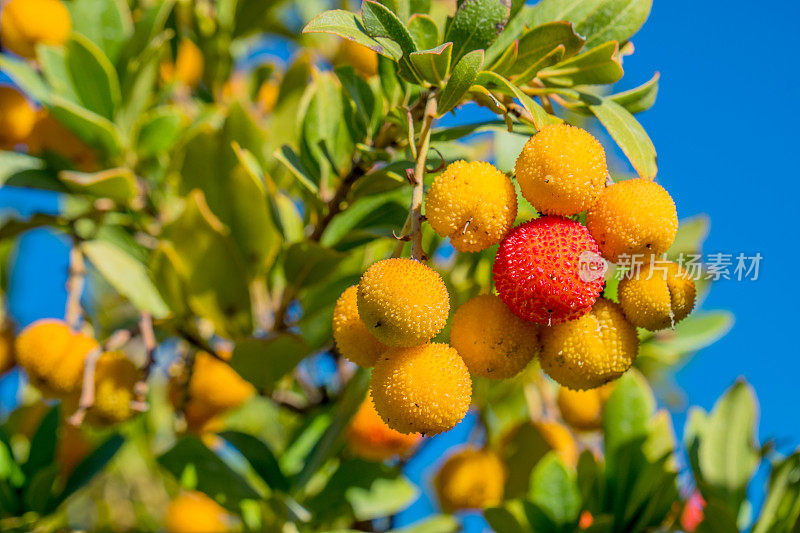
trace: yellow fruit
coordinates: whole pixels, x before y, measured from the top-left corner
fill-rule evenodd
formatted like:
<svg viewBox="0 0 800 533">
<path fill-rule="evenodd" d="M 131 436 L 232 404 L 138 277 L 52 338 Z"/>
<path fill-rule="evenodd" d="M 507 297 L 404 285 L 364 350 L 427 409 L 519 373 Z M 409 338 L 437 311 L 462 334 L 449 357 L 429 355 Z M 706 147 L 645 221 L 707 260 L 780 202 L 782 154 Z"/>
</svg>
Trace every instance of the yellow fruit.
<svg viewBox="0 0 800 533">
<path fill-rule="evenodd" d="M 646 264 L 637 272 L 633 269 L 629 276 L 620 281 L 618 295 L 621 306 L 628 320 L 636 326 L 655 331 L 671 327 L 688 316 L 694 307 L 696 295 L 695 282 L 682 267 L 675 262 L 661 261 Z"/>
<path fill-rule="evenodd" d="M 0 86 L 0 149 L 10 150 L 19 144 L 25 142 L 33 129 L 36 117 L 36 111 L 24 96 L 16 88 L 8 86 Z"/>
<path fill-rule="evenodd" d="M 544 329 L 542 333 L 543 352 L 540 359 L 543 370 L 552 378 L 563 386 L 577 390 L 591 389 L 602 385 L 618 378 L 631 367 L 637 355 L 639 342 L 635 328 L 625 317 L 619 305 L 606 299 L 599 298 L 589 313 L 578 319 L 560 324 Z"/>
<path fill-rule="evenodd" d="M 95 374 L 95 399 L 94 403 L 87 413 L 87 420 L 90 424 L 105 426 L 125 421 L 133 416 L 132 403 L 134 399 L 134 387 L 140 376 L 139 370 L 133 362 L 120 352 L 106 352 L 98 359 Z"/>
<path fill-rule="evenodd" d="M 184 406 L 184 412 L 189 430 L 195 432 L 211 431 L 218 428 L 216 417 L 243 404 L 255 394 L 255 388 L 226 363 L 205 352 L 197 352 L 195 359 L 188 390 L 188 397 Z M 179 379 L 175 378 L 170 383 L 169 397 L 173 406 L 177 408 L 183 401 L 184 388 Z"/>
<path fill-rule="evenodd" d="M 165 62 L 161 64 L 160 69 L 162 78 L 168 83 L 175 81 L 182 85 L 189 87 L 196 87 L 202 79 L 204 70 L 204 58 L 202 52 L 192 40 L 184 37 L 178 45 L 175 63 L 169 62 Z"/>
<path fill-rule="evenodd" d="M 260 85 L 257 95 L 257 102 L 261 110 L 265 113 L 269 113 L 273 110 L 278 99 L 280 84 L 275 80 L 266 80 Z"/>
<path fill-rule="evenodd" d="M 32 131 L 26 142 L 30 153 L 39 154 L 45 151 L 54 153 L 73 163 L 76 168 L 82 171 L 89 172 L 97 169 L 97 159 L 95 153 L 88 145 L 60 123 L 46 110 L 41 109 L 38 114 Z"/>
<path fill-rule="evenodd" d="M 357 305 L 357 286 L 351 286 L 341 295 L 336 304 L 333 315 L 333 334 L 337 349 L 341 355 L 354 363 L 366 368 L 373 366 L 377 357 L 389 348 L 370 333 L 359 317 Z"/>
<path fill-rule="evenodd" d="M 346 39 L 342 40 L 334 59 L 336 65 L 352 65 L 358 73 L 365 77 L 370 77 L 377 74 L 378 64 L 378 57 L 376 52 L 364 46 Z"/>
<path fill-rule="evenodd" d="M 451 344 L 462 358 L 473 375 L 497 379 L 510 378 L 520 373 L 541 350 L 539 339 L 539 325 L 519 319 L 496 295 L 478 295 L 462 305 L 455 313 L 451 328 Z"/>
<path fill-rule="evenodd" d="M 597 242 L 604 258 L 616 263 L 621 256 L 628 256 L 628 260 L 633 260 L 634 255 L 641 257 L 659 256 L 667 251 L 674 241 L 678 226 L 678 220 L 675 204 L 666 190 L 655 182 L 642 178 L 638 178 L 620 182 L 606 188 L 595 205 L 587 213 L 587 227 Z"/>
<path fill-rule="evenodd" d="M 568 425 L 577 430 L 589 431 L 601 429 L 603 420 L 603 406 L 613 390 L 614 383 L 610 383 L 599 388 L 577 391 L 562 387 L 558 391 L 557 402 L 562 418 Z"/>
<path fill-rule="evenodd" d="M 428 344 L 417 347 L 389 350 L 379 358 L 372 372 L 371 383 L 371 392 L 377 412 L 390 427 L 402 433 L 421 433 L 425 435 L 434 435 L 451 429 L 466 416 L 471 400 L 471 380 L 468 369 L 455 349 L 445 344 Z"/>
<path fill-rule="evenodd" d="M 0 326 L 0 377 L 15 366 L 15 353 L 14 346 L 15 342 L 14 337 L 14 329 L 10 322 L 4 320 Z"/>
<path fill-rule="evenodd" d="M 229 515 L 226 510 L 215 501 L 203 493 L 196 491 L 182 493 L 170 503 L 165 522 L 167 533 L 223 533 L 229 530 Z"/>
<path fill-rule="evenodd" d="M 403 434 L 389 427 L 380 417 L 375 409 L 372 399 L 368 397 L 362 404 L 350 423 L 347 432 L 347 442 L 352 452 L 359 457 L 372 461 L 382 461 L 397 456 L 406 456 L 422 437 L 418 434 Z"/>
<path fill-rule="evenodd" d="M 571 432 L 563 425 L 553 421 L 538 421 L 532 423 L 545 441 L 566 465 L 571 466 L 577 465 L 578 458 L 579 454 L 577 444 Z"/>
<path fill-rule="evenodd" d="M 449 237 L 454 248 L 463 252 L 477 252 L 499 243 L 513 226 L 517 213 L 517 201 L 516 192 L 510 179 L 490 163 L 457 161 L 449 165 L 435 180 L 426 196 L 425 205 L 426 218 L 436 232 L 443 237 Z"/>
<path fill-rule="evenodd" d="M 496 454 L 487 450 L 480 450 L 473 448 L 466 448 L 451 456 L 444 464 L 434 479 L 434 485 L 441 506 L 444 511 L 449 512 L 465 509 L 481 509 L 502 504 L 505 480 L 507 475 L 505 466 Z"/>
<path fill-rule="evenodd" d="M 428 341 L 440 332 L 446 324 L 450 307 L 447 289 L 438 273 L 421 263 L 412 259 L 395 258 L 380 261 L 372 265 L 363 275 L 358 286 L 357 301 L 359 315 L 370 333 L 386 345 L 398 347 L 407 347 L 419 345 Z"/>
<path fill-rule="evenodd" d="M 67 478 L 81 461 L 88 456 L 92 449 L 92 444 L 85 436 L 82 430 L 67 423 L 61 425 L 56 448 L 56 462 L 58 466 L 59 472 L 62 478 Z"/>
<path fill-rule="evenodd" d="M 14 53 L 27 58 L 34 58 L 36 54 L 35 46 L 39 43 L 56 46 L 64 44 L 68 39 L 71 32 L 71 20 L 69 12 L 63 3 L 57 0 L 9 0 L 6 4 L 0 17 L 0 40 L 4 46 Z"/>
<path fill-rule="evenodd" d="M 82 333 L 72 331 L 63 320 L 45 319 L 32 323 L 20 333 L 15 342 L 15 349 L 18 363 L 28 374 L 32 382 L 45 393 L 62 396 L 81 390 L 85 358 L 93 350 L 98 348 L 98 343 L 91 337 Z"/>
<path fill-rule="evenodd" d="M 605 153 L 601 144 L 589 133 L 583 129 L 564 124 L 557 124 L 545 127 L 532 137 L 525 145 L 516 162 L 516 177 L 524 197 L 541 213 L 568 216 L 587 210 L 596 202 L 604 187 L 608 176 Z"/>
</svg>

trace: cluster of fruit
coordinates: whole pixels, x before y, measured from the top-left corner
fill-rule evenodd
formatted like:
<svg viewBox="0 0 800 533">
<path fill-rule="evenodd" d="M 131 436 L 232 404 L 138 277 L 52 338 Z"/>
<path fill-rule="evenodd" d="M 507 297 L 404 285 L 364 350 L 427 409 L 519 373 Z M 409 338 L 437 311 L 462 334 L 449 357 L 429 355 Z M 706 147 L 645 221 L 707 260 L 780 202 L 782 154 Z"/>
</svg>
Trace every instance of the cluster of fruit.
<svg viewBox="0 0 800 533">
<path fill-rule="evenodd" d="M 359 365 L 372 368 L 370 395 L 378 414 L 389 427 L 402 433 L 436 434 L 450 429 L 462 419 L 471 403 L 471 375 L 499 379 L 515 377 L 536 357 L 547 374 L 562 386 L 576 391 L 597 388 L 620 377 L 634 362 L 640 345 L 636 327 L 658 330 L 669 327 L 688 315 L 694 306 L 695 285 L 680 265 L 658 259 L 672 246 L 678 226 L 676 207 L 668 193 L 656 182 L 641 178 L 611 183 L 602 145 L 587 131 L 563 123 L 546 127 L 529 139 L 516 162 L 515 176 L 522 195 L 542 216 L 512 228 L 517 216 L 517 195 L 513 180 L 487 162 L 454 162 L 435 179 L 425 198 L 425 215 L 432 228 L 461 252 L 477 252 L 499 244 L 493 270 L 496 294 L 481 294 L 456 309 L 450 330 L 450 345 L 431 342 L 449 321 L 450 301 L 446 287 L 437 272 L 413 259 L 393 258 L 377 262 L 367 269 L 357 286 L 349 287 L 338 300 L 333 317 L 334 340 L 341 355 Z M 618 287 L 619 303 L 603 298 L 605 261 L 622 263 L 626 257 L 643 258 L 643 267 L 630 271 Z"/>
</svg>

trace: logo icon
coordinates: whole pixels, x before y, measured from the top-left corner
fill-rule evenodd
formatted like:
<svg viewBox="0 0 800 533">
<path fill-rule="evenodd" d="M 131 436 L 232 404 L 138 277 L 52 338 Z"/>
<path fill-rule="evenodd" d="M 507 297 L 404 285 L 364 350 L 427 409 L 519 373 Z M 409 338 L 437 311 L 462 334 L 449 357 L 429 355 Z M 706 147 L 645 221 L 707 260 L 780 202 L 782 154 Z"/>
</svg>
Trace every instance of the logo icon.
<svg viewBox="0 0 800 533">
<path fill-rule="evenodd" d="M 608 262 L 598 254 L 588 250 L 580 253 L 578 265 L 580 279 L 587 284 L 603 278 L 608 270 L 609 266 Z"/>
</svg>

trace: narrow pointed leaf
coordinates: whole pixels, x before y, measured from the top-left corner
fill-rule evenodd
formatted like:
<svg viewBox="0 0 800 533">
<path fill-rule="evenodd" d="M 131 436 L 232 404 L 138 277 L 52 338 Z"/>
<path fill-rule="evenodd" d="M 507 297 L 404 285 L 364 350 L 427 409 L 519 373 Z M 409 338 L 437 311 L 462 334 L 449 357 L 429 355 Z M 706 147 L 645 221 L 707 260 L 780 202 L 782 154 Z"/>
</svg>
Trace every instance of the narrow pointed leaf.
<svg viewBox="0 0 800 533">
<path fill-rule="evenodd" d="M 452 75 L 443 89 L 439 99 L 437 111 L 440 116 L 453 109 L 460 101 L 464 95 L 475 82 L 481 69 L 483 64 L 484 54 L 484 50 L 476 50 L 467 54 L 455 65 Z"/>
</svg>

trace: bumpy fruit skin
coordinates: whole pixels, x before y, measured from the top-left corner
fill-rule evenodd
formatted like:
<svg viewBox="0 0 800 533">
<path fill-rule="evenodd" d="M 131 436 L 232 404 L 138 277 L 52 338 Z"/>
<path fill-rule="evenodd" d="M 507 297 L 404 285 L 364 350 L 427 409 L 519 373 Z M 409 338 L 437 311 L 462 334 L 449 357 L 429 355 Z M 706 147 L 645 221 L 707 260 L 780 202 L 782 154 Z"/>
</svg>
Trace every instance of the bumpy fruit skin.
<svg viewBox="0 0 800 533">
<path fill-rule="evenodd" d="M 218 429 L 217 417 L 229 410 L 241 406 L 255 394 L 255 388 L 226 363 L 205 352 L 198 352 L 196 355 L 184 409 L 188 430 L 199 433 Z M 182 404 L 184 389 L 178 377 L 170 381 L 169 396 L 172 405 L 177 408 Z"/>
<path fill-rule="evenodd" d="M 7 321 L 3 321 L 0 325 L 0 377 L 15 366 L 15 346 L 14 329 L 11 323 Z"/>
<path fill-rule="evenodd" d="M 618 297 L 623 310 L 629 321 L 636 326 L 655 331 L 671 327 L 689 315 L 695 305 L 696 289 L 694 281 L 680 265 L 674 262 L 660 261 L 645 264 L 638 272 L 632 270 L 630 276 L 621 280 L 618 289 Z"/>
<path fill-rule="evenodd" d="M 499 243 L 512 227 L 517 215 L 517 198 L 513 184 L 509 178 L 490 163 L 457 161 L 448 166 L 435 180 L 426 196 L 425 207 L 427 220 L 438 234 L 444 237 L 449 237 L 454 249 L 463 252 L 477 252 Z"/>
<path fill-rule="evenodd" d="M 60 156 L 73 164 L 78 170 L 89 172 L 98 169 L 97 157 L 94 150 L 59 122 L 46 109 L 41 109 L 38 113 L 33 129 L 26 143 L 31 154 L 40 154 L 45 151 L 51 152 Z"/>
<path fill-rule="evenodd" d="M 20 333 L 15 342 L 15 349 L 18 363 L 28 374 L 31 380 L 43 393 L 56 396 L 65 396 L 81 390 L 85 358 L 90 352 L 98 347 L 98 343 L 92 338 L 82 333 L 72 331 L 63 320 L 45 319 L 32 323 Z"/>
<path fill-rule="evenodd" d="M 614 383 L 610 383 L 601 387 L 580 391 L 572 390 L 565 387 L 560 387 L 557 398 L 557 404 L 563 420 L 574 429 L 582 431 L 593 431 L 601 428 L 603 421 L 603 407 L 614 387 Z"/>
<path fill-rule="evenodd" d="M 346 39 L 340 42 L 341 43 L 334 59 L 335 65 L 351 65 L 360 74 L 365 77 L 371 77 L 377 75 L 378 63 L 378 57 L 376 52 L 362 45 Z"/>
<path fill-rule="evenodd" d="M 590 133 L 582 129 L 565 124 L 548 125 L 528 140 L 516 162 L 516 177 L 523 195 L 540 213 L 547 214 L 569 216 L 587 210 L 596 202 L 605 185 L 608 173 L 604 148 Z"/>
<path fill-rule="evenodd" d="M 56 46 L 64 44 L 68 40 L 71 30 L 71 20 L 69 12 L 63 3 L 57 0 L 10 0 L 5 6 L 0 17 L 0 38 L 3 46 L 18 55 L 28 58 L 35 58 L 36 54 L 35 46 L 39 43 Z"/>
<path fill-rule="evenodd" d="M 584 252 L 599 254 L 598 246 L 585 227 L 578 223 L 562 217 L 547 216 L 532 220 L 513 229 L 500 245 L 493 269 L 494 279 L 499 296 L 517 316 L 525 320 L 547 325 L 552 325 L 575 319 L 587 313 L 603 288 L 604 281 L 602 276 L 588 282 L 581 279 L 579 268 L 581 256 Z"/>
<path fill-rule="evenodd" d="M 362 404 L 350 423 L 347 432 L 347 442 L 350 449 L 356 456 L 372 461 L 382 461 L 397 456 L 406 456 L 421 439 L 420 434 L 403 434 L 389 427 L 380 417 L 375 409 L 374 404 L 371 398 L 367 398 Z"/>
<path fill-rule="evenodd" d="M 592 389 L 619 378 L 633 363 L 637 355 L 639 342 L 635 327 L 626 319 L 620 305 L 602 298 L 597 300 L 590 313 L 577 320 L 557 325 L 542 332 L 543 353 L 540 359 L 543 370 L 561 385 L 576 390 Z"/>
<path fill-rule="evenodd" d="M 36 117 L 36 112 L 26 98 L 15 88 L 8 86 L 0 86 L 0 149 L 11 150 L 17 145 L 26 141 L 33 129 Z"/>
<path fill-rule="evenodd" d="M 579 453 L 576 441 L 569 429 L 557 422 L 551 421 L 538 421 L 532 423 L 545 441 L 566 465 L 571 466 L 577 465 Z"/>
<path fill-rule="evenodd" d="M 643 178 L 638 178 L 619 182 L 605 189 L 596 203 L 587 213 L 587 227 L 598 243 L 603 256 L 610 261 L 617 262 L 622 255 L 646 257 L 659 256 L 667 251 L 674 241 L 678 226 L 678 220 L 675 204 L 669 194 L 661 185 Z"/>
<path fill-rule="evenodd" d="M 505 466 L 497 455 L 491 451 L 472 448 L 466 448 L 453 455 L 447 460 L 434 478 L 434 486 L 442 509 L 447 512 L 452 512 L 465 509 L 481 509 L 498 505 L 502 503 L 505 481 L 507 474 Z"/>
<path fill-rule="evenodd" d="M 371 393 L 377 412 L 390 427 L 402 433 L 419 433 L 430 436 L 452 429 L 466 414 L 471 401 L 472 385 L 468 369 L 456 350 L 445 344 L 433 343 L 415 347 L 390 350 L 381 356 L 376 363 L 371 375 Z"/>
<path fill-rule="evenodd" d="M 188 38 L 183 38 L 178 45 L 177 53 L 174 64 L 171 62 L 165 62 L 161 64 L 160 69 L 161 75 L 164 80 L 169 83 L 175 81 L 182 85 L 192 88 L 198 86 L 203 77 L 204 69 L 204 58 L 202 52 L 194 42 Z"/>
<path fill-rule="evenodd" d="M 380 261 L 369 267 L 362 277 L 358 286 L 357 297 L 358 314 L 369 332 L 386 345 L 397 347 L 408 347 L 420 345 L 428 341 L 441 331 L 446 324 L 450 308 L 449 297 L 446 287 L 438 273 L 421 263 L 412 259 L 393 258 Z"/>
<path fill-rule="evenodd" d="M 103 426 L 112 425 L 130 419 L 134 414 L 131 403 L 134 399 L 134 387 L 140 376 L 139 371 L 135 364 L 122 353 L 122 352 L 104 352 L 97 362 L 95 377 L 95 402 L 87 413 L 87 421 L 94 425 Z"/>
<path fill-rule="evenodd" d="M 226 510 L 215 501 L 206 495 L 198 491 L 184 492 L 170 503 L 165 522 L 167 533 L 223 533 L 229 530 L 228 524 L 229 516 Z"/>
<path fill-rule="evenodd" d="M 524 321 L 512 313 L 499 297 L 490 294 L 475 296 L 456 310 L 451 327 L 451 344 L 462 358 L 473 375 L 497 379 L 504 379 L 513 377 L 520 373 L 541 350 L 538 325 Z"/>
<path fill-rule="evenodd" d="M 367 368 L 372 367 L 380 354 L 386 351 L 388 347 L 379 341 L 367 328 L 359 317 L 357 305 L 357 286 L 350 286 L 339 298 L 334 309 L 332 323 L 333 337 L 340 354 L 357 365 Z"/>
</svg>

